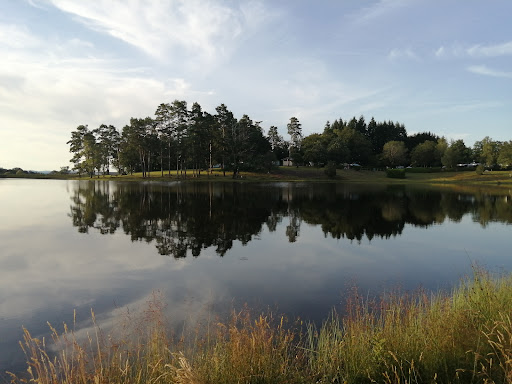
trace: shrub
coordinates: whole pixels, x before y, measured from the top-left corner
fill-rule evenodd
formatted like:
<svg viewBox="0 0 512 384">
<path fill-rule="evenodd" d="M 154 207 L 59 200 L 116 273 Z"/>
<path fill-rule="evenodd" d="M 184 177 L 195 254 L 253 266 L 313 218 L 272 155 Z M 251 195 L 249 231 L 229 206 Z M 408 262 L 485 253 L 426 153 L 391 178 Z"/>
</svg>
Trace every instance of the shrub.
<svg viewBox="0 0 512 384">
<path fill-rule="evenodd" d="M 386 176 L 389 178 L 394 178 L 405 179 L 405 169 L 387 169 L 386 172 Z"/>
<path fill-rule="evenodd" d="M 334 162 L 330 161 L 329 161 L 326 166 L 324 170 L 324 173 L 330 178 L 334 178 L 336 175 L 336 165 Z"/>
<path fill-rule="evenodd" d="M 483 174 L 485 169 L 483 165 L 478 165 L 475 170 L 475 171 L 477 175 L 481 175 Z"/>
</svg>

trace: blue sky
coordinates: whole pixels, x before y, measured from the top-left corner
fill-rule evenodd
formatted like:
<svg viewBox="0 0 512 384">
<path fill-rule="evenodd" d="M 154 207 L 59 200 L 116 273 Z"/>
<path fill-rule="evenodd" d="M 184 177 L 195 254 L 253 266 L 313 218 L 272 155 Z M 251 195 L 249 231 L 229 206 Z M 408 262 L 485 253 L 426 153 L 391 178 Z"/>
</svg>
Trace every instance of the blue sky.
<svg viewBox="0 0 512 384">
<path fill-rule="evenodd" d="M 404 123 L 409 134 L 426 131 L 451 139 L 463 139 L 468 146 L 488 135 L 495 140 L 512 140 L 512 2 L 508 0 L 479 1 L 433 0 L 244 1 L 190 0 L 118 1 L 110 0 L 13 0 L 0 3 L 0 167 L 40 170 L 53 170 L 70 164 L 68 141 L 73 130 L 82 123 L 93 129 L 104 123 L 114 125 L 120 130 L 133 117 L 153 116 L 158 104 L 177 99 L 200 103 L 204 110 L 213 113 L 222 102 L 239 118 L 244 114 L 261 123 L 265 131 L 274 124 L 287 139 L 286 126 L 291 116 L 299 117 L 305 135 L 322 131 L 327 120 L 364 115 L 366 119 L 391 120 Z"/>
</svg>

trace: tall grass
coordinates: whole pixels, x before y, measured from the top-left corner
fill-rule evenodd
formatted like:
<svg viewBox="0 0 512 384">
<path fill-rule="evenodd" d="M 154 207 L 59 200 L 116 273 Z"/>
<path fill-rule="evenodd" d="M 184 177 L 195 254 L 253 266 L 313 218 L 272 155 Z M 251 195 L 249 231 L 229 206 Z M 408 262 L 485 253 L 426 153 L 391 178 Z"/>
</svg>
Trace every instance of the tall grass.
<svg viewBox="0 0 512 384">
<path fill-rule="evenodd" d="M 299 322 L 288 323 L 284 317 L 275 317 L 270 313 L 253 317 L 248 309 L 233 313 L 231 318 L 224 322 L 209 322 L 205 329 L 197 329 L 176 339 L 168 335 L 158 302 L 150 304 L 150 314 L 136 332 L 126 332 L 116 336 L 105 334 L 98 327 L 83 341 L 66 325 L 61 333 L 51 326 L 53 340 L 59 351 L 50 354 L 46 341 L 34 338 L 26 329 L 22 346 L 27 357 L 27 373 L 22 378 L 12 374 L 12 382 L 61 383 L 178 383 L 182 384 L 231 383 L 506 383 L 512 383 L 512 276 L 494 276 L 480 270 L 465 280 L 449 294 L 420 292 L 409 294 L 394 292 L 372 300 L 361 297 L 355 289 L 342 316 L 334 311 L 320 327 Z"/>
</svg>

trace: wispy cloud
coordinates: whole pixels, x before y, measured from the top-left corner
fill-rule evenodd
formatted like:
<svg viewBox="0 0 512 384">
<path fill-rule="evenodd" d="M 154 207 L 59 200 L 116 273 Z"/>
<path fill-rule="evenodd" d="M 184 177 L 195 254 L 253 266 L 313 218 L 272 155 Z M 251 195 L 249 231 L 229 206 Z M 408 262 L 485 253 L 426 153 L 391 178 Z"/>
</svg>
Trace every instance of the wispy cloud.
<svg viewBox="0 0 512 384">
<path fill-rule="evenodd" d="M 477 65 L 473 66 L 470 66 L 467 68 L 470 72 L 481 75 L 488 76 L 503 78 L 512 78 L 512 72 L 501 71 L 490 68 L 484 65 Z"/>
<path fill-rule="evenodd" d="M 467 49 L 467 53 L 471 56 L 480 57 L 494 57 L 501 56 L 512 55 L 512 41 L 510 41 L 505 43 L 492 45 L 475 45 Z"/>
<path fill-rule="evenodd" d="M 468 50 L 467 46 L 465 46 L 459 43 L 456 43 L 449 46 L 441 45 L 434 53 L 435 57 L 439 59 L 446 58 L 462 58 L 468 56 Z"/>
<path fill-rule="evenodd" d="M 266 19 L 267 11 L 259 2 L 245 3 L 235 8 L 216 1 L 184 0 L 166 0 L 151 2 L 139 0 L 124 2 L 113 2 L 109 0 L 100 0 L 81 2 L 70 0 L 50 0 L 53 5 L 61 10 L 74 15 L 89 28 L 109 35 L 133 46 L 153 57 L 165 61 L 185 54 L 200 67 L 228 56 L 232 51 L 238 39 L 252 28 L 256 28 Z"/>
<path fill-rule="evenodd" d="M 512 41 L 500 44 L 492 44 L 488 45 L 478 44 L 470 46 L 457 43 L 449 47 L 441 46 L 435 51 L 435 56 L 439 58 L 444 57 L 466 57 L 485 58 L 505 56 L 512 55 Z"/>
<path fill-rule="evenodd" d="M 419 57 L 412 49 L 408 48 L 406 49 L 394 49 L 389 52 L 387 56 L 388 59 L 391 60 L 406 59 L 418 61 L 421 59 Z"/>
<path fill-rule="evenodd" d="M 356 22 L 365 23 L 373 21 L 388 14 L 389 13 L 397 9 L 410 5 L 413 1 L 405 0 L 381 0 L 371 6 L 363 8 L 354 15 L 350 15 Z"/>
</svg>

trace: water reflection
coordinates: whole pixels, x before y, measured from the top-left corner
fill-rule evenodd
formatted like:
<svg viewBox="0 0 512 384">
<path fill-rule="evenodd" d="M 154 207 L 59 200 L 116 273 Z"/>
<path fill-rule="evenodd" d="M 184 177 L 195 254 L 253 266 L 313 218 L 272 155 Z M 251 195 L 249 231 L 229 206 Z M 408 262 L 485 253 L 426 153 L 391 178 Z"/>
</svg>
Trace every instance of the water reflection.
<svg viewBox="0 0 512 384">
<path fill-rule="evenodd" d="M 223 257 L 233 246 L 233 241 L 240 241 L 244 246 L 260 234 L 265 225 L 270 233 L 276 231 L 278 224 L 284 221 L 288 223 L 285 232 L 289 242 L 296 242 L 300 236 L 302 223 L 321 227 L 324 235 L 337 239 L 343 238 L 359 241 L 366 239 L 394 237 L 401 234 L 406 224 L 421 227 L 428 227 L 448 220 L 458 222 L 467 214 L 484 227 L 490 222 L 500 222 L 510 224 L 512 220 L 512 200 L 509 194 L 498 195 L 483 191 L 463 192 L 433 189 L 429 190 L 403 186 L 378 186 L 371 188 L 367 186 L 332 184 L 282 184 L 278 185 L 225 183 L 144 183 L 140 184 L 97 182 L 82 182 L 72 191 L 70 213 L 73 224 L 81 234 L 94 230 L 104 235 L 113 234 L 121 230 L 134 241 L 154 242 L 158 253 L 176 258 L 198 257 L 203 249 L 214 247 L 217 254 Z"/>
<path fill-rule="evenodd" d="M 256 312 L 270 307 L 290 317 L 321 323 L 333 307 L 342 307 L 345 294 L 354 284 L 370 296 L 399 285 L 408 291 L 422 287 L 429 290 L 448 289 L 470 271 L 473 259 L 490 270 L 511 271 L 509 224 L 512 218 L 510 192 L 495 193 L 488 190 L 426 190 L 421 188 L 330 184 L 211 184 L 84 182 L 47 180 L 4 180 L 0 181 L 2 219 L 0 224 L 0 370 L 24 370 L 22 353 L 18 346 L 22 323 L 35 335 L 49 338 L 46 320 L 55 325 L 73 322 L 75 308 L 80 322 L 76 329 L 87 329 L 91 307 L 102 326 L 115 323 L 116 311 L 128 308 L 132 314 L 157 290 L 165 297 L 168 317 L 174 326 L 222 316 L 230 309 L 247 303 Z M 155 257 L 159 253 L 171 257 Z"/>
</svg>

